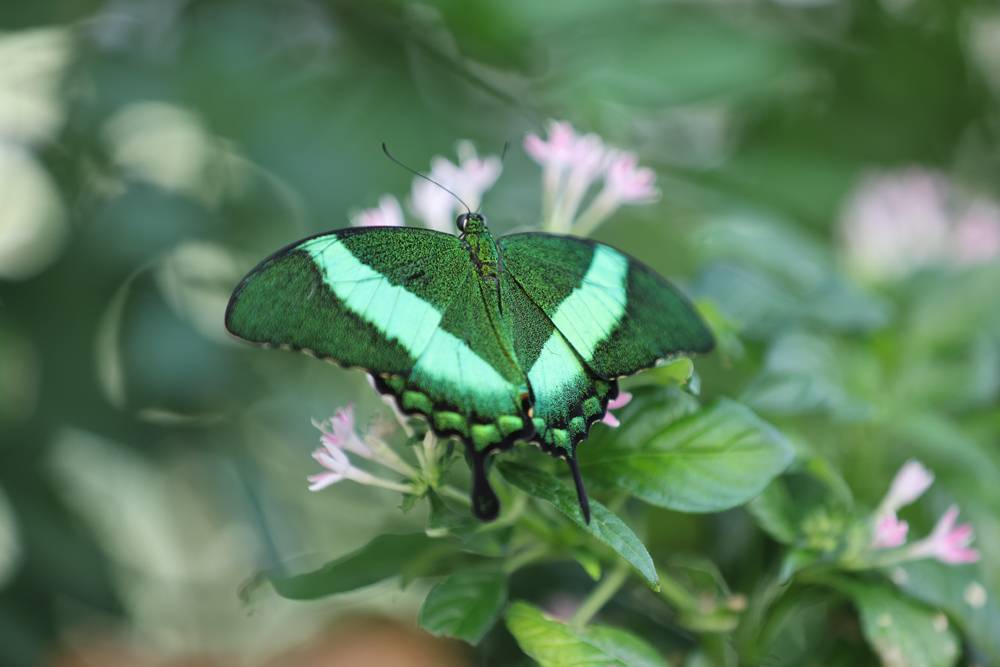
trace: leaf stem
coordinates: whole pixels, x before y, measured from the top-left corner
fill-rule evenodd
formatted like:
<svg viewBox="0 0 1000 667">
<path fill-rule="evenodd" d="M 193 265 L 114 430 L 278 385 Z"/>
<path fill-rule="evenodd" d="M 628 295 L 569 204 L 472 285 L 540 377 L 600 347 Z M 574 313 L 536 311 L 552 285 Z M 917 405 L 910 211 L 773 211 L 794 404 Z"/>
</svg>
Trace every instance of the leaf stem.
<svg viewBox="0 0 1000 667">
<path fill-rule="evenodd" d="M 628 578 L 628 566 L 620 560 L 613 569 L 600 582 L 583 601 L 570 620 L 570 624 L 579 628 L 585 626 L 618 591 Z"/>
<path fill-rule="evenodd" d="M 530 563 L 545 557 L 550 553 L 549 546 L 542 544 L 538 544 L 527 548 L 512 556 L 504 563 L 503 568 L 504 573 L 509 575 Z"/>
</svg>

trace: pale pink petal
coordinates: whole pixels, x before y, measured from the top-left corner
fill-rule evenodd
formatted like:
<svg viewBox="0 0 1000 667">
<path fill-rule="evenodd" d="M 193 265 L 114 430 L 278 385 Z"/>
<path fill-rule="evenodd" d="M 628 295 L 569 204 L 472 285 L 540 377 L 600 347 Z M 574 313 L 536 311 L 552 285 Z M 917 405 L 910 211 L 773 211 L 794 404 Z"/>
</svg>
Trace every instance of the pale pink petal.
<svg viewBox="0 0 1000 667">
<path fill-rule="evenodd" d="M 975 264 L 987 262 L 1000 257 L 1000 207 L 990 202 L 979 200 L 970 205 L 964 216 L 957 222 L 954 237 L 954 251 L 956 261 L 961 264 Z"/>
<path fill-rule="evenodd" d="M 881 549 L 894 548 L 900 546 L 905 543 L 908 530 L 908 526 L 907 522 L 899 520 L 897 516 L 893 513 L 882 517 L 876 524 L 871 546 L 875 549 Z"/>
<path fill-rule="evenodd" d="M 608 404 L 608 409 L 612 410 L 616 410 L 624 407 L 632 400 L 633 396 L 630 392 L 620 391 L 618 395 L 613 399 L 610 400 Z"/>
<path fill-rule="evenodd" d="M 660 193 L 655 186 L 655 173 L 650 169 L 638 166 L 638 159 L 635 154 L 627 151 L 618 151 L 610 161 L 605 178 L 608 193 L 620 203 L 647 203 L 659 199 Z"/>
<path fill-rule="evenodd" d="M 570 124 L 564 121 L 549 121 L 547 141 L 534 134 L 527 134 L 523 143 L 525 151 L 533 160 L 544 166 L 560 167 L 568 164 L 573 160 L 574 152 L 578 139 L 577 134 Z"/>
<path fill-rule="evenodd" d="M 344 479 L 344 476 L 336 473 L 328 472 L 308 476 L 309 488 L 310 491 L 318 491 L 327 487 Z"/>
<path fill-rule="evenodd" d="M 912 557 L 931 557 L 948 564 L 956 564 L 976 562 L 980 559 L 980 553 L 975 549 L 969 547 L 974 537 L 974 531 L 970 524 L 955 525 L 959 512 L 957 505 L 952 505 L 939 519 L 931 534 L 923 540 L 912 545 L 910 552 Z"/>
<path fill-rule="evenodd" d="M 909 460 L 903 464 L 894 477 L 889 489 L 880 506 L 879 514 L 894 513 L 900 508 L 913 502 L 921 496 L 932 484 L 935 476 L 917 460 Z"/>
<path fill-rule="evenodd" d="M 460 161 L 456 164 L 441 156 L 434 157 L 431 162 L 431 171 L 426 175 L 440 186 L 421 178 L 414 179 L 410 200 L 410 209 L 429 228 L 447 232 L 454 232 L 454 223 L 458 213 L 465 210 L 463 204 L 474 210 L 478 208 L 484 195 L 496 182 L 502 169 L 501 161 L 497 156 L 479 157 L 470 141 L 462 141 L 456 146 Z M 450 190 L 461 199 L 461 203 L 443 187 Z"/>
<path fill-rule="evenodd" d="M 345 450 L 367 459 L 371 459 L 375 455 L 360 437 L 355 428 L 353 405 L 349 405 L 337 410 L 333 417 L 323 422 L 313 422 L 321 431 L 320 442 L 329 450 Z"/>
<path fill-rule="evenodd" d="M 621 392 L 614 398 L 609 401 L 606 412 L 601 421 L 605 424 L 613 428 L 620 426 L 620 420 L 610 411 L 619 409 L 627 405 L 632 400 L 632 394 L 628 392 Z"/>
<path fill-rule="evenodd" d="M 352 216 L 351 222 L 355 226 L 404 226 L 404 220 L 402 210 L 396 198 L 391 195 L 383 195 L 380 199 L 377 207 L 363 210 Z"/>
<path fill-rule="evenodd" d="M 315 450 L 312 454 L 313 459 L 317 461 L 322 466 L 334 472 L 343 473 L 351 467 L 350 461 L 346 454 L 340 449 L 336 447 L 332 448 L 328 448 L 320 450 Z"/>
</svg>

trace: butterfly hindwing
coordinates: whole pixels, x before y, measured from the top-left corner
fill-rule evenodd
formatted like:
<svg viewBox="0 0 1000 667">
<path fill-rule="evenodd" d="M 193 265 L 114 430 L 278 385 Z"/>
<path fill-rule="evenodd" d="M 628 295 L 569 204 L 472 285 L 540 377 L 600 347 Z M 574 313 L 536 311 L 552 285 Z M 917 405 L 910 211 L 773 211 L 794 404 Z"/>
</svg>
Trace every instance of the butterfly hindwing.
<svg viewBox="0 0 1000 667">
<path fill-rule="evenodd" d="M 553 323 L 596 376 L 610 380 L 637 372 L 673 355 L 710 351 L 714 344 L 711 334 L 687 299 L 665 280 L 640 262 L 607 245 L 578 238 L 538 233 L 526 233 L 502 237 L 499 242 L 505 269 Z"/>
<path fill-rule="evenodd" d="M 561 457 L 573 457 L 575 445 L 585 438 L 591 425 L 604 415 L 608 401 L 617 394 L 616 381 L 607 381 L 595 376 L 589 369 L 575 350 L 547 316 L 528 296 L 519 283 L 506 274 L 503 279 L 503 296 L 518 359 L 525 370 L 532 393 L 533 403 L 534 440 L 548 452 Z"/>
</svg>

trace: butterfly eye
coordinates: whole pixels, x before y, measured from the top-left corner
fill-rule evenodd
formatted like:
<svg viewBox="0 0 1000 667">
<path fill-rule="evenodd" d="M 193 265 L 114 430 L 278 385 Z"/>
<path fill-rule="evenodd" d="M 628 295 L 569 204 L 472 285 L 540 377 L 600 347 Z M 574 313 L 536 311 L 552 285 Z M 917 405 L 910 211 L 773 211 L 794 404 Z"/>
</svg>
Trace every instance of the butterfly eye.
<svg viewBox="0 0 1000 667">
<path fill-rule="evenodd" d="M 460 214 L 456 220 L 456 225 L 461 232 L 465 232 L 467 223 L 469 218 L 469 214 Z"/>
</svg>

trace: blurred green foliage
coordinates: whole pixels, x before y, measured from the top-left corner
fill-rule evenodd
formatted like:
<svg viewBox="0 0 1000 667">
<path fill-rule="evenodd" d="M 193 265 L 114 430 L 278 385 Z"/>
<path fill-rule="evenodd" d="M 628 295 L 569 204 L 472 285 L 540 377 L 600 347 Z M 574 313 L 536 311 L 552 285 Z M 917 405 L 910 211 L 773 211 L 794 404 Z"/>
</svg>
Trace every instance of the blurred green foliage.
<svg viewBox="0 0 1000 667">
<path fill-rule="evenodd" d="M 0 663 L 33 666 L 90 629 L 121 632 L 167 656 L 206 651 L 257 657 L 271 655 L 358 606 L 414 620 L 431 583 L 443 576 L 421 618 L 430 631 L 474 641 L 477 664 L 564 664 L 597 659 L 633 664 L 819 664 L 1000 664 L 1000 523 L 1000 305 L 998 264 L 927 266 L 891 283 L 867 284 L 847 268 L 839 224 L 849 195 L 867 173 L 913 166 L 944 174 L 972 197 L 1000 198 L 1000 12 L 990 3 L 968 0 L 755 0 L 543 3 L 188 0 L 51 1 L 0 6 Z M 319 495 L 304 490 L 316 433 L 308 421 L 353 400 L 359 415 L 386 414 L 361 375 L 298 357 L 245 349 L 224 336 L 222 313 L 231 288 L 252 263 L 295 238 L 346 225 L 350 212 L 408 188 L 411 176 L 381 157 L 380 141 L 417 168 L 466 137 L 488 154 L 513 141 L 502 178 L 484 205 L 498 232 L 539 224 L 538 170 L 519 149 L 519 139 L 557 117 L 636 152 L 657 171 L 663 198 L 656 206 L 625 209 L 597 233 L 685 286 L 716 330 L 720 346 L 682 391 L 669 373 L 639 390 L 621 431 L 600 433 L 582 447 L 585 465 L 621 448 L 655 448 L 662 468 L 593 475 L 615 533 L 590 539 L 555 486 L 532 491 L 517 470 L 558 471 L 534 451 L 514 454 L 501 493 L 518 520 L 485 532 L 441 497 L 401 514 L 398 494 L 341 484 Z M 859 519 L 877 504 L 897 467 L 917 457 L 938 477 L 927 498 L 904 511 L 913 533 L 922 535 L 952 501 L 975 527 L 981 563 L 958 567 L 930 561 L 855 572 Z M 252 616 L 239 607 L 235 593 L 248 577 L 302 555 L 328 577 L 299 598 L 354 589 L 402 569 L 403 593 L 391 582 L 304 606 L 247 586 Z M 410 535 L 423 545 L 448 539 L 447 558 L 413 558 L 405 569 L 379 550 L 382 533 Z M 539 613 L 560 601 L 601 601 L 601 624 L 560 623 Z M 678 463 L 727 439 L 765 458 L 725 458 L 694 472 Z M 441 615 L 441 598 L 483 602 L 466 628 Z M 661 585 L 658 593 L 621 571 L 621 553 Z M 701 441 L 679 433 L 700 421 L 726 432 Z M 792 466 L 748 507 L 738 509 L 788 464 Z M 653 475 L 678 486 L 658 500 Z M 493 565 L 506 567 L 508 608 Z M 485 601 L 460 584 L 488 587 Z"/>
</svg>

